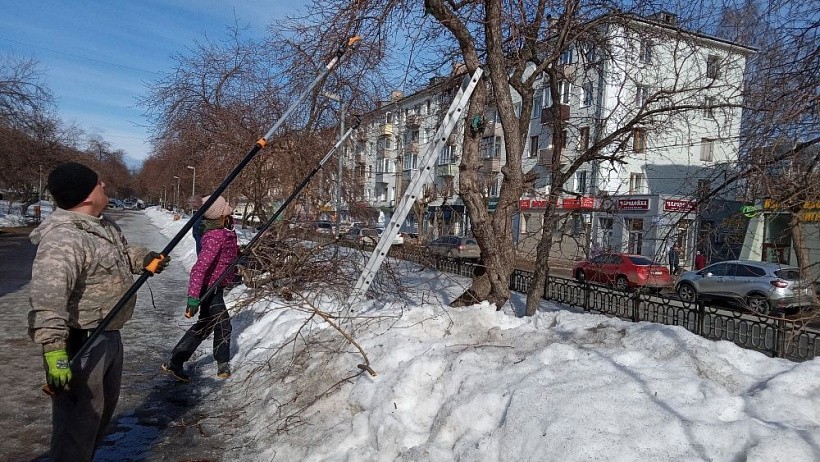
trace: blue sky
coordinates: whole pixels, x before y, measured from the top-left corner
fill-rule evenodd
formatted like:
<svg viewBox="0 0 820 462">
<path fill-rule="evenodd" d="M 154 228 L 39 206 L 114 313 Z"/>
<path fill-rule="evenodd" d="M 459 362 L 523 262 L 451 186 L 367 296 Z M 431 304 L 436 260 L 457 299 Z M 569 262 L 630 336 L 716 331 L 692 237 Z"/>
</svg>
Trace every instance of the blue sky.
<svg viewBox="0 0 820 462">
<path fill-rule="evenodd" d="M 37 59 L 46 84 L 56 96 L 59 117 L 67 123 L 74 123 L 91 135 L 98 135 L 117 149 L 122 149 L 130 159 L 140 161 L 150 154 L 147 123 L 137 102 L 147 92 L 146 83 L 155 80 L 174 66 L 171 55 L 184 52 L 197 40 L 208 38 L 218 40 L 226 35 L 227 28 L 235 23 L 250 27 L 242 33 L 247 37 L 258 37 L 264 35 L 266 25 L 273 19 L 299 13 L 306 0 L 174 0 L 38 1 L 0 0 L 0 54 Z"/>
</svg>

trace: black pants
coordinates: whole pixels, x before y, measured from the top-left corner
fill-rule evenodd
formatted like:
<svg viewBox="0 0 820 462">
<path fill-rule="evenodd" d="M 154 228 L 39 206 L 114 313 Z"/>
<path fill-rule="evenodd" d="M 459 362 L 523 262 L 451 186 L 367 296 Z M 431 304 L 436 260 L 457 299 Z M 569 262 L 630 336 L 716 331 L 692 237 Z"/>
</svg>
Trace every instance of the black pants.
<svg viewBox="0 0 820 462">
<path fill-rule="evenodd" d="M 92 341 L 91 345 L 84 355 L 72 362 L 72 377 L 67 387 L 59 390 L 52 396 L 52 421 L 51 456 L 53 461 L 91 461 L 95 451 L 104 437 L 106 428 L 112 417 L 119 399 L 123 361 L 123 348 L 119 331 L 104 331 Z M 81 331 L 72 330 L 69 336 L 68 346 L 72 358 L 88 336 L 80 337 Z"/>
<path fill-rule="evenodd" d="M 198 321 L 189 328 L 174 348 L 172 352 L 171 362 L 173 366 L 180 367 L 190 358 L 201 343 L 213 332 L 214 336 L 213 343 L 213 356 L 218 363 L 229 362 L 231 334 L 232 330 L 229 313 L 226 308 L 223 296 L 223 289 L 218 289 L 208 298 L 201 302 Z"/>
</svg>

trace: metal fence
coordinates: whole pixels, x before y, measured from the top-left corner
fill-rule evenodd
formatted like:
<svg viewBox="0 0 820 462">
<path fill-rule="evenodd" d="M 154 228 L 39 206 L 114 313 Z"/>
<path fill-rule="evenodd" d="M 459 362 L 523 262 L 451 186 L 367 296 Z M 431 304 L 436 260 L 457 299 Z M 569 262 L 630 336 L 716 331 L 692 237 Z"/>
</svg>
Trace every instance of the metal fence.
<svg viewBox="0 0 820 462">
<path fill-rule="evenodd" d="M 607 287 L 550 275 L 545 288 L 544 299 L 582 309 L 587 312 L 609 315 L 635 322 L 643 321 L 683 327 L 691 332 L 709 339 L 730 341 L 741 347 L 761 352 L 770 356 L 786 358 L 795 361 L 809 360 L 820 354 L 820 330 L 807 325 L 804 320 L 793 320 L 783 317 L 774 317 L 709 305 L 702 302 L 687 303 L 678 299 L 636 291 L 624 292 Z M 438 270 L 472 277 L 478 264 L 445 258 L 431 258 L 422 252 L 393 248 L 390 255 L 434 267 Z M 516 269 L 510 278 L 510 290 L 527 294 L 531 284 L 532 272 Z"/>
</svg>

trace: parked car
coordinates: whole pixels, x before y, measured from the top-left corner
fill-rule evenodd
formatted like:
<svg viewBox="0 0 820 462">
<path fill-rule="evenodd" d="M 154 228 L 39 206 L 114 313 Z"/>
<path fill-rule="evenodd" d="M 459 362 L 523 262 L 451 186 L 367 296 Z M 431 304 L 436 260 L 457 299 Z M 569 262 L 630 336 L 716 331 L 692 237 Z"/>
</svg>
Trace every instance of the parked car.
<svg viewBox="0 0 820 462">
<path fill-rule="evenodd" d="M 403 245 L 404 243 L 404 237 L 402 233 L 398 233 L 393 240 L 392 246 L 393 245 Z M 384 231 L 384 227 L 378 227 L 377 225 L 376 230 L 380 237 Z"/>
<path fill-rule="evenodd" d="M 654 291 L 660 291 L 663 287 L 671 287 L 671 278 L 669 270 L 665 265 L 655 262 L 646 256 L 615 253 L 608 253 L 595 256 L 577 263 L 573 269 L 573 275 L 579 281 L 586 281 L 603 284 L 611 285 L 620 290 L 625 291 L 636 288 L 647 288 Z"/>
<path fill-rule="evenodd" d="M 370 228 L 363 228 L 353 227 L 348 230 L 348 232 L 342 235 L 342 239 L 361 245 L 375 245 L 379 239 L 379 235 L 376 229 Z"/>
<path fill-rule="evenodd" d="M 466 237 L 452 236 L 442 236 L 429 243 L 426 247 L 428 253 L 434 255 L 445 256 L 450 258 L 463 259 L 480 259 L 480 248 L 475 239 Z"/>
<path fill-rule="evenodd" d="M 799 268 L 776 263 L 744 260 L 732 260 L 712 264 L 698 271 L 689 271 L 682 274 L 676 285 L 676 292 L 683 301 L 692 302 L 699 300 L 722 300 L 740 304 L 747 309 L 763 314 L 809 306 L 813 303 L 812 285 L 801 276 Z"/>
<path fill-rule="evenodd" d="M 319 234 L 323 234 L 333 236 L 335 236 L 335 226 L 333 222 L 327 221 L 317 221 L 315 224 L 315 231 Z"/>
</svg>

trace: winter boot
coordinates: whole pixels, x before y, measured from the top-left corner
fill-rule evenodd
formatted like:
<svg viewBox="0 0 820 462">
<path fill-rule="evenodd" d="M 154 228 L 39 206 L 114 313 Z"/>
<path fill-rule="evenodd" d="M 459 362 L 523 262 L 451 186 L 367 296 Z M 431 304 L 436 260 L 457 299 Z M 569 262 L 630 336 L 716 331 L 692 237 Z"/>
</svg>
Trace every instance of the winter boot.
<svg viewBox="0 0 820 462">
<path fill-rule="evenodd" d="M 228 362 L 222 362 L 218 363 L 218 369 L 217 376 L 224 379 L 229 378 L 231 375 L 231 371 L 230 366 Z"/>
<path fill-rule="evenodd" d="M 163 363 L 161 366 L 162 370 L 168 373 L 173 376 L 175 380 L 184 383 L 190 382 L 190 377 L 186 374 L 181 366 L 177 366 L 171 363 Z"/>
</svg>

